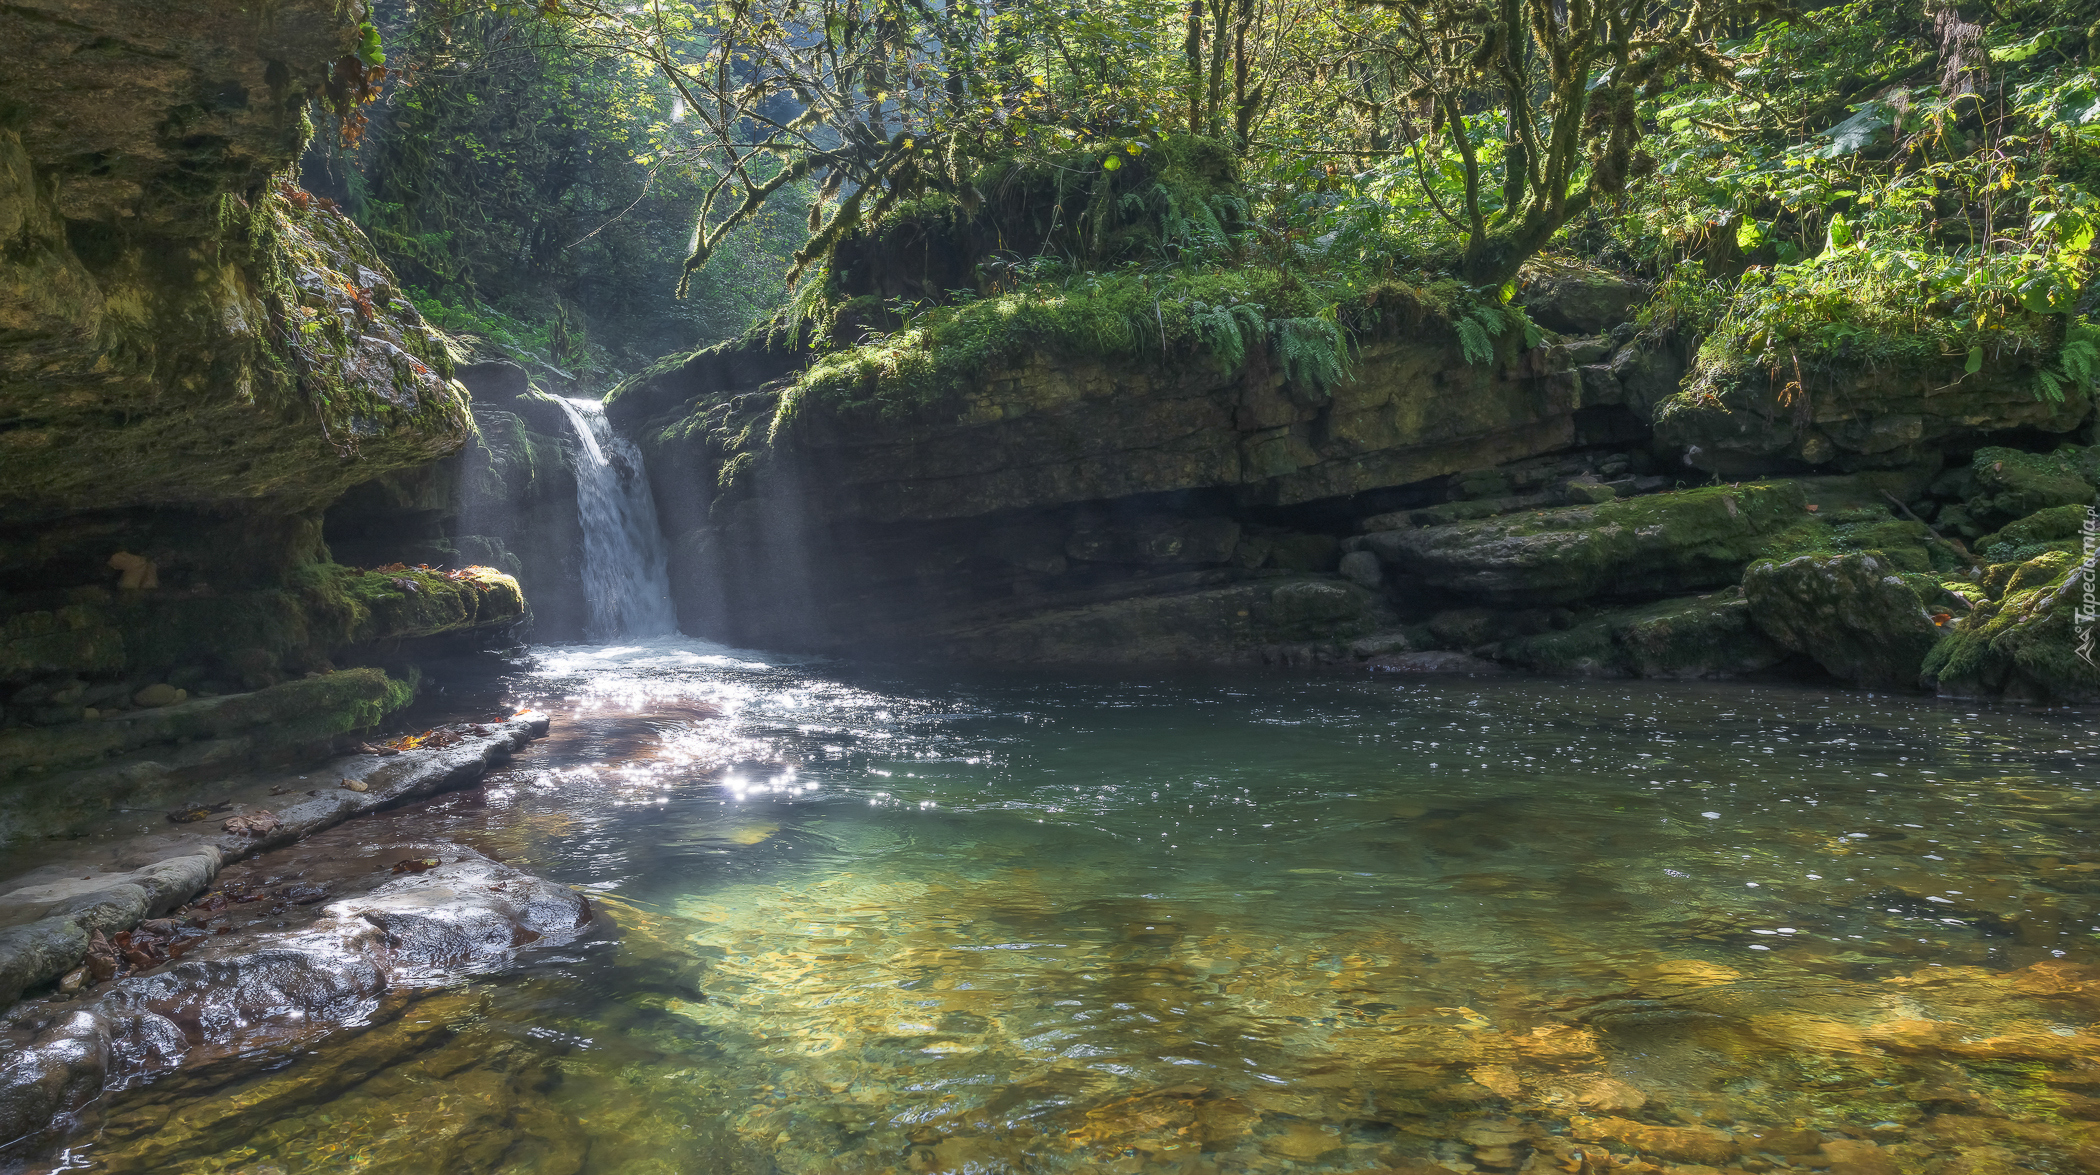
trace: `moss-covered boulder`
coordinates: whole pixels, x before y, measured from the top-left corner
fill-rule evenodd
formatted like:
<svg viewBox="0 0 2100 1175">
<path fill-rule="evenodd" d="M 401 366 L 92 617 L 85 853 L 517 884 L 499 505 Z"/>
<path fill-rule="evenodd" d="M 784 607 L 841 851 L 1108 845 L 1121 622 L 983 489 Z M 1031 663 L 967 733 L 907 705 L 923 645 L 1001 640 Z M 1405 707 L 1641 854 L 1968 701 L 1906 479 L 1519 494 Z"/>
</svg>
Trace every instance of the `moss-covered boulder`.
<svg viewBox="0 0 2100 1175">
<path fill-rule="evenodd" d="M 1762 562 L 1748 569 L 1742 583 L 1750 614 L 1759 629 L 1784 648 L 1811 658 L 1837 678 L 1871 688 L 1919 690 L 1926 659 L 1944 633 L 1920 591 L 1920 584 L 1874 553 L 1812 555 Z"/>
<path fill-rule="evenodd" d="M 1995 597 L 1978 603 L 1970 613 L 1949 626 L 1948 636 L 1931 650 L 1922 669 L 1944 696 L 2059 702 L 2100 701 L 2100 579 L 2076 553 L 2059 549 L 2015 565 L 1998 565 L 1988 579 Z"/>
<path fill-rule="evenodd" d="M 1732 584 L 1748 561 L 1760 555 L 1772 538 L 1806 517 L 1801 488 L 1780 482 L 1704 488 L 1370 535 L 1365 544 L 1399 572 L 1436 588 L 1505 602 L 1564 603 L 1604 596 L 1639 596 Z"/>
<path fill-rule="evenodd" d="M 1975 546 L 1977 553 L 1993 564 L 2024 562 L 2053 550 L 2080 551 L 2088 520 L 2095 515 L 2091 506 L 2076 504 L 2043 509 L 2007 525 L 2000 530 L 1977 540 Z"/>
<path fill-rule="evenodd" d="M 1547 673 L 1673 679 L 1732 678 L 1769 670 L 1791 655 L 1752 623 L 1749 603 L 1732 592 L 1706 596 L 1674 599 L 1600 612 L 1566 628 L 1503 641 L 1489 652 L 1496 660 L 1525 669 Z"/>
<path fill-rule="evenodd" d="M 1997 525 L 2053 508 L 2093 505 L 2100 476 L 2100 450 L 2066 446 L 2051 453 L 2031 453 L 2005 447 L 1978 448 L 1971 460 L 1972 489 L 1965 503 L 1969 519 L 1981 525 Z"/>
</svg>

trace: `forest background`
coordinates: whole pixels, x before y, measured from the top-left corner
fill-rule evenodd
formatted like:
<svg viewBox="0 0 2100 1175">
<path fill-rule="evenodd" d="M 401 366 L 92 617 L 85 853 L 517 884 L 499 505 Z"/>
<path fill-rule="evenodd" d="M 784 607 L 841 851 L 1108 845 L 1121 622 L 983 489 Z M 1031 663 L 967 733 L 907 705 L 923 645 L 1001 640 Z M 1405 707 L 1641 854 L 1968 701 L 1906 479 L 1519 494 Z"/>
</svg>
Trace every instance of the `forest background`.
<svg viewBox="0 0 2100 1175">
<path fill-rule="evenodd" d="M 754 330 L 823 353 L 806 385 L 858 384 L 873 369 L 893 388 L 939 389 L 1022 347 L 1237 365 L 1273 361 L 1314 384 L 1346 376 L 1352 340 L 1402 304 L 1450 319 L 1475 362 L 1538 340 L 1515 295 L 1542 264 L 1601 264 L 1655 284 L 1638 326 L 1700 348 L 1702 379 L 1755 368 L 1795 378 L 1820 365 L 1945 365 L 1950 383 L 2006 351 L 2036 353 L 2036 396 L 2052 399 L 2100 374 L 2091 282 L 2100 177 L 2100 9 L 2085 0 L 2020 0 L 1960 7 L 1937 0 L 1867 0 L 1798 9 L 1710 0 L 1440 0 L 1406 5 L 1274 0 L 949 0 L 756 0 L 722 3 L 492 5 L 458 0 L 376 0 L 365 45 L 303 165 L 302 181 L 359 220 L 436 325 L 574 387 L 601 388 L 660 357 Z"/>
</svg>

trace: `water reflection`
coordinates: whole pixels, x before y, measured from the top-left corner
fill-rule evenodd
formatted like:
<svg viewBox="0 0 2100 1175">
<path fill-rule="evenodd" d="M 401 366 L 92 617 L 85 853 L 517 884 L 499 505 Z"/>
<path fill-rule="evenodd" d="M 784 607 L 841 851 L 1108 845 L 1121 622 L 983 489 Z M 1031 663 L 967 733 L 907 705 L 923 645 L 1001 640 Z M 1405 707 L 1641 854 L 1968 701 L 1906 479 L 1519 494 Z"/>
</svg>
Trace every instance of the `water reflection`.
<svg viewBox="0 0 2100 1175">
<path fill-rule="evenodd" d="M 155 1114 L 198 1132 L 198 1170 L 967 1171 L 1603 1170 L 1611 1151 L 1625 1170 L 1807 1167 L 1851 1175 L 2089 1169 L 2099 1159 L 2100 855 L 2091 842 L 2095 718 L 1788 689 L 1543 681 L 1440 682 L 890 676 L 673 640 L 612 649 L 549 649 L 511 688 L 557 717 L 553 733 L 486 788 L 396 816 L 592 892 L 622 934 L 594 949 L 437 1001 L 243 1086 L 240 1115 L 177 1082 L 150 1094 Z M 440 1089 L 476 1127 L 445 1126 L 426 1111 Z M 125 1170 L 121 1112 L 95 1161 Z"/>
</svg>

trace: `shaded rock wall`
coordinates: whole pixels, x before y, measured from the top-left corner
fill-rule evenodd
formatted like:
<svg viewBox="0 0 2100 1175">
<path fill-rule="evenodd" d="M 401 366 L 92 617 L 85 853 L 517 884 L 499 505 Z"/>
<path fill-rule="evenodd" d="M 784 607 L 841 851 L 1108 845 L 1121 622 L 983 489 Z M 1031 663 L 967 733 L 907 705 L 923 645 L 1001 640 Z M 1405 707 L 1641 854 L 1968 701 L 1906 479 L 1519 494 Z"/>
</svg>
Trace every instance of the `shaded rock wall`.
<svg viewBox="0 0 2100 1175">
<path fill-rule="evenodd" d="M 983 378 L 959 398 L 902 409 L 801 397 L 789 357 L 737 345 L 700 353 L 616 390 L 607 403 L 613 421 L 643 445 L 671 546 L 685 629 L 748 644 L 999 660 L 1230 661 L 1261 657 L 1264 647 L 1347 640 L 1386 622 L 1386 606 L 1375 587 L 1342 583 L 1328 622 L 1307 627 L 1289 596 L 1305 577 L 1333 576 L 1359 516 L 1445 500 L 1458 473 L 1544 453 L 1605 451 L 1646 435 L 1610 362 L 1623 348 L 1602 337 L 1538 348 L 1492 363 L 1468 364 L 1445 327 L 1430 325 L 1365 341 L 1350 379 L 1328 390 L 1289 379 L 1273 362 L 1223 372 L 1201 364 L 1117 369 L 1082 357 L 1035 355 Z"/>
<path fill-rule="evenodd" d="M 538 642 L 582 641 L 587 617 L 583 573 L 584 545 L 577 503 L 577 440 L 565 414 L 552 398 L 532 385 L 523 369 L 506 361 L 462 365 L 458 375 L 472 393 L 473 434 L 461 452 L 435 463 L 379 477 L 346 493 L 325 514 L 324 534 L 333 557 L 343 562 L 369 566 L 395 560 L 444 567 L 490 566 L 515 577 L 529 602 L 527 618 L 514 635 Z"/>
<path fill-rule="evenodd" d="M 1847 469 L 1896 468 L 1934 461 L 1947 449 L 1966 450 L 1993 434 L 2069 434 L 2091 418 L 2092 400 L 2076 387 L 2054 402 L 2036 394 L 2034 369 L 2012 356 L 1992 359 L 1977 373 L 1964 375 L 1956 361 L 1933 367 L 1850 368 L 1805 372 L 1797 385 L 1794 374 L 1705 366 L 1694 372 L 1684 389 L 1657 405 L 1654 420 L 1658 445 L 1685 454 L 1690 465 L 1728 478 L 1819 466 Z"/>
<path fill-rule="evenodd" d="M 257 757 L 325 751 L 329 738 L 371 724 L 412 695 L 419 647 L 502 634 L 524 615 L 516 581 L 496 573 L 454 578 L 407 570 L 366 576 L 329 559 L 321 515 L 346 490 L 426 466 L 467 446 L 475 428 L 444 339 L 424 324 L 356 225 L 297 188 L 289 168 L 314 130 L 306 111 L 356 43 L 361 7 L 309 0 L 269 4 L 32 1 L 0 9 L 0 755 L 5 805 L 35 808 L 60 786 L 91 789 L 234 770 Z M 201 734 L 161 720 L 158 711 L 269 712 L 270 688 L 304 690 L 304 710 Z M 404 562 L 405 551 L 369 560 L 374 566 Z"/>
<path fill-rule="evenodd" d="M 1329 390 L 1296 385 L 1259 360 L 1229 374 L 1198 365 L 1120 370 L 1083 356 L 1034 355 L 936 404 L 876 385 L 849 403 L 806 392 L 789 356 L 736 344 L 697 354 L 617 390 L 608 411 L 644 444 L 671 542 L 687 630 L 765 646 L 1008 663 L 1335 663 L 1402 672 L 1458 667 L 1651 677 L 1804 676 L 1877 688 L 2057 700 L 2100 696 L 2100 678 L 2075 655 L 2076 533 L 2100 483 L 2100 450 L 2062 443 L 2091 431 L 2091 402 L 2037 398 L 2030 372 L 2008 363 L 1947 385 L 1944 372 L 1820 370 L 1806 390 L 1695 366 L 1685 342 L 1639 336 L 1628 322 L 1640 290 L 1595 272 L 1559 266 L 1533 274 L 1525 296 L 1538 322 L 1577 333 L 1471 365 L 1432 320 L 1366 342 L 1351 380 Z"/>
</svg>

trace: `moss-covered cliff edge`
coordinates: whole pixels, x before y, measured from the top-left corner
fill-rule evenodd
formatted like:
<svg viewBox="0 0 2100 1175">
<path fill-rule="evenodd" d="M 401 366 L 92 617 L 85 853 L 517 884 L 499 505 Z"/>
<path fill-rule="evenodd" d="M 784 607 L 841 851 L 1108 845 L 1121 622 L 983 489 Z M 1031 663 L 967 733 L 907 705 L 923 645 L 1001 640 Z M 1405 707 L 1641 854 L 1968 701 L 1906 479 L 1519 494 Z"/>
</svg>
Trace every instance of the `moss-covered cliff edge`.
<svg viewBox="0 0 2100 1175">
<path fill-rule="evenodd" d="M 1950 390 L 1934 371 L 1829 370 L 1805 416 L 1769 402 L 1773 390 L 1715 394 L 1668 331 L 1635 323 L 1641 288 L 1607 273 L 1561 263 L 1528 272 L 1520 303 L 1556 331 L 1470 354 L 1447 314 L 1390 315 L 1356 337 L 1346 375 L 1320 381 L 1251 346 L 1238 363 L 1126 358 L 1039 345 L 924 396 L 924 370 L 941 358 L 893 354 L 896 337 L 809 363 L 755 339 L 686 356 L 617 390 L 608 408 L 648 451 L 688 629 L 761 645 L 999 663 L 1337 664 L 1385 670 L 1530 671 L 1656 677 L 1789 676 L 1958 695 L 2077 701 L 2100 697 L 2100 675 L 2074 656 L 2068 605 L 2081 556 L 2070 519 L 2100 488 L 2088 398 L 2039 399 L 2012 360 Z"/>
<path fill-rule="evenodd" d="M 335 561 L 324 539 L 323 512 L 355 486 L 416 470 L 467 447 L 476 429 L 444 339 L 426 326 L 358 227 L 299 188 L 292 166 L 311 133 L 311 105 L 356 59 L 363 7 L 324 3 L 187 5 L 177 19 L 155 5 L 37 0 L 0 11 L 0 758 L 5 807 L 32 811 L 53 787 L 108 796 L 177 785 L 261 759 L 326 751 L 329 740 L 369 726 L 413 697 L 419 647 L 504 633 L 525 614 L 517 581 L 495 569 L 452 575 L 417 569 L 415 550 L 357 552 L 365 568 Z M 160 717 L 200 706 L 222 727 L 201 733 Z"/>
</svg>

